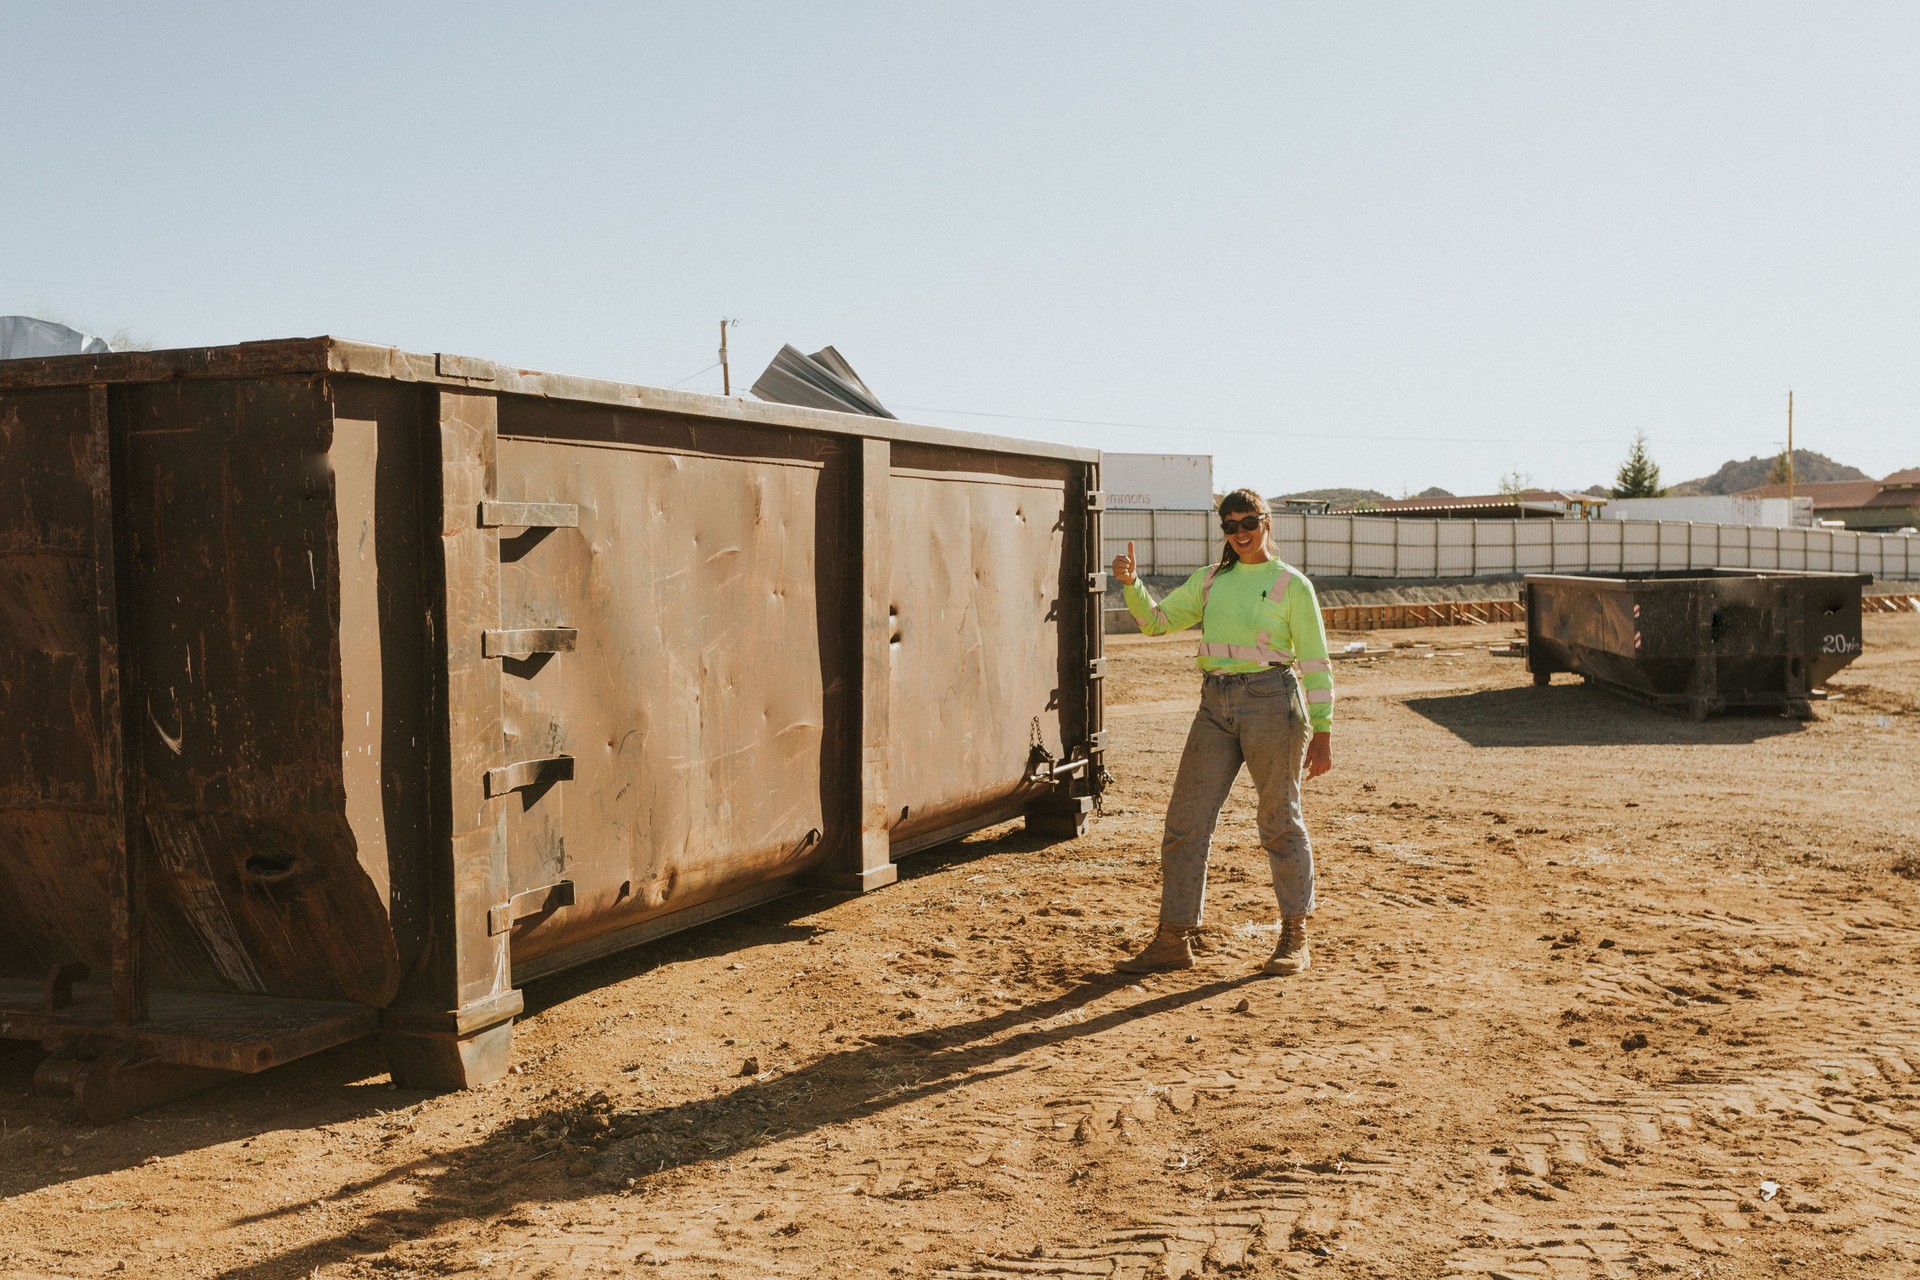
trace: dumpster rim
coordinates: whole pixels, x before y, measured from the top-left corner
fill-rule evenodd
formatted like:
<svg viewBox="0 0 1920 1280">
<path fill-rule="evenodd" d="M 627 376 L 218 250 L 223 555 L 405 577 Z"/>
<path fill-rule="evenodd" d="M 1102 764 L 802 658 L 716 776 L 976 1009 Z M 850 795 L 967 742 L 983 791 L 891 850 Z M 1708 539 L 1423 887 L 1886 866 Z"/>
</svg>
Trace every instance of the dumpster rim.
<svg viewBox="0 0 1920 1280">
<path fill-rule="evenodd" d="M 747 425 L 816 432 L 1079 463 L 1099 463 L 1102 454 L 1096 449 L 846 413 L 519 368 L 478 358 L 422 353 L 324 335 L 200 347 L 0 360 L 0 391 L 110 384 L 130 384 L 295 375 L 338 375 L 453 387 L 738 422 Z"/>
</svg>

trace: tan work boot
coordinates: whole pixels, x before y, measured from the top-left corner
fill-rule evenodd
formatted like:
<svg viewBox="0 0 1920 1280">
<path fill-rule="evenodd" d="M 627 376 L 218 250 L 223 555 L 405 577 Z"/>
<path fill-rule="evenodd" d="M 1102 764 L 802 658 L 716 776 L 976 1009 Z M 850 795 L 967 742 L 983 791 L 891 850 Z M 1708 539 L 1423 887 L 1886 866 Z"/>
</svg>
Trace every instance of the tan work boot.
<svg viewBox="0 0 1920 1280">
<path fill-rule="evenodd" d="M 1279 942 L 1271 957 L 1261 968 L 1264 973 L 1285 976 L 1294 975 L 1308 968 L 1311 961 L 1309 948 L 1305 932 L 1305 916 L 1283 918 Z"/>
<path fill-rule="evenodd" d="M 1128 973 L 1146 973 L 1165 972 L 1190 968 L 1195 963 L 1188 940 L 1191 929 L 1161 924 L 1152 940 L 1141 953 L 1115 963 L 1116 971 Z"/>
</svg>

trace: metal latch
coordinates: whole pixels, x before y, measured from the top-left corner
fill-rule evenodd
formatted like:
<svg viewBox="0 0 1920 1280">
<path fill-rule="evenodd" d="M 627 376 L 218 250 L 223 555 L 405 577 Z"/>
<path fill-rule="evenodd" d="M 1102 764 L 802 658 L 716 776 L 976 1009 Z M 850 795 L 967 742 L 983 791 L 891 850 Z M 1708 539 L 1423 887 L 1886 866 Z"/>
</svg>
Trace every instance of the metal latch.
<svg viewBox="0 0 1920 1280">
<path fill-rule="evenodd" d="M 541 653 L 563 653 L 575 651 L 578 632 L 574 627 L 503 630 L 490 630 L 483 632 L 483 657 L 524 658 Z"/>
<path fill-rule="evenodd" d="M 1107 658 L 1103 656 L 1089 660 L 1088 666 L 1088 680 L 1101 680 L 1107 675 Z"/>
<path fill-rule="evenodd" d="M 1106 593 L 1108 574 L 1102 570 L 1088 574 L 1087 589 L 1089 594 L 1099 595 Z"/>
<path fill-rule="evenodd" d="M 488 769 L 485 774 L 485 792 L 488 797 L 498 797 L 517 789 L 539 786 L 570 780 L 574 777 L 574 758 L 568 754 L 552 757 L 533 759 Z"/>
<path fill-rule="evenodd" d="M 488 914 L 488 936 L 509 932 L 517 921 L 531 916 L 544 914 L 575 903 L 574 883 L 570 880 L 563 880 L 554 884 L 524 891 L 512 896 L 508 902 L 491 908 Z"/>
<path fill-rule="evenodd" d="M 486 500 L 479 503 L 478 524 L 484 528 L 573 528 L 579 525 L 579 508 L 577 504 L 565 503 L 535 503 Z"/>
<path fill-rule="evenodd" d="M 1085 509 L 1090 512 L 1099 512 L 1107 509 L 1106 499 L 1107 495 L 1102 491 L 1094 490 L 1087 493 L 1086 498 Z"/>
</svg>

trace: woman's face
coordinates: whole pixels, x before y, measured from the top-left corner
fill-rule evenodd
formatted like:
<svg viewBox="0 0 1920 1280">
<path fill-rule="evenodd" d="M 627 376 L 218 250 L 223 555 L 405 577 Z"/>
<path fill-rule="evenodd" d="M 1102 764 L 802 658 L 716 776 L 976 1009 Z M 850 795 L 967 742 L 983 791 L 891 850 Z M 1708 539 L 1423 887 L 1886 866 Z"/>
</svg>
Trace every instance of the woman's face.
<svg viewBox="0 0 1920 1280">
<path fill-rule="evenodd" d="M 1229 523 L 1233 524 L 1233 531 L 1227 534 L 1227 541 L 1239 558 L 1246 559 L 1264 546 L 1268 530 L 1268 517 L 1259 513 L 1242 510 L 1224 512 L 1221 518 L 1223 525 Z M 1251 530 L 1241 528 L 1250 518 L 1258 518 L 1259 524 Z"/>
</svg>

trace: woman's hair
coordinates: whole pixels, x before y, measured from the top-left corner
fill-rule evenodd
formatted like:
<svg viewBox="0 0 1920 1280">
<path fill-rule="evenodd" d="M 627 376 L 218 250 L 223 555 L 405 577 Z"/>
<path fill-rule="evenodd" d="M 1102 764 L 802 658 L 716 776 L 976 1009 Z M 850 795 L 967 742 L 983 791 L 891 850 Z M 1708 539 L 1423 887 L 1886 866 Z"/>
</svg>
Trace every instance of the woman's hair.
<svg viewBox="0 0 1920 1280">
<path fill-rule="evenodd" d="M 1243 488 L 1232 491 L 1224 496 L 1219 504 L 1218 515 L 1223 521 L 1229 513 L 1257 514 L 1263 516 L 1271 516 L 1270 507 L 1264 498 L 1254 490 Z M 1223 538 L 1223 554 L 1216 573 L 1229 571 L 1240 562 L 1230 540 Z"/>
</svg>

